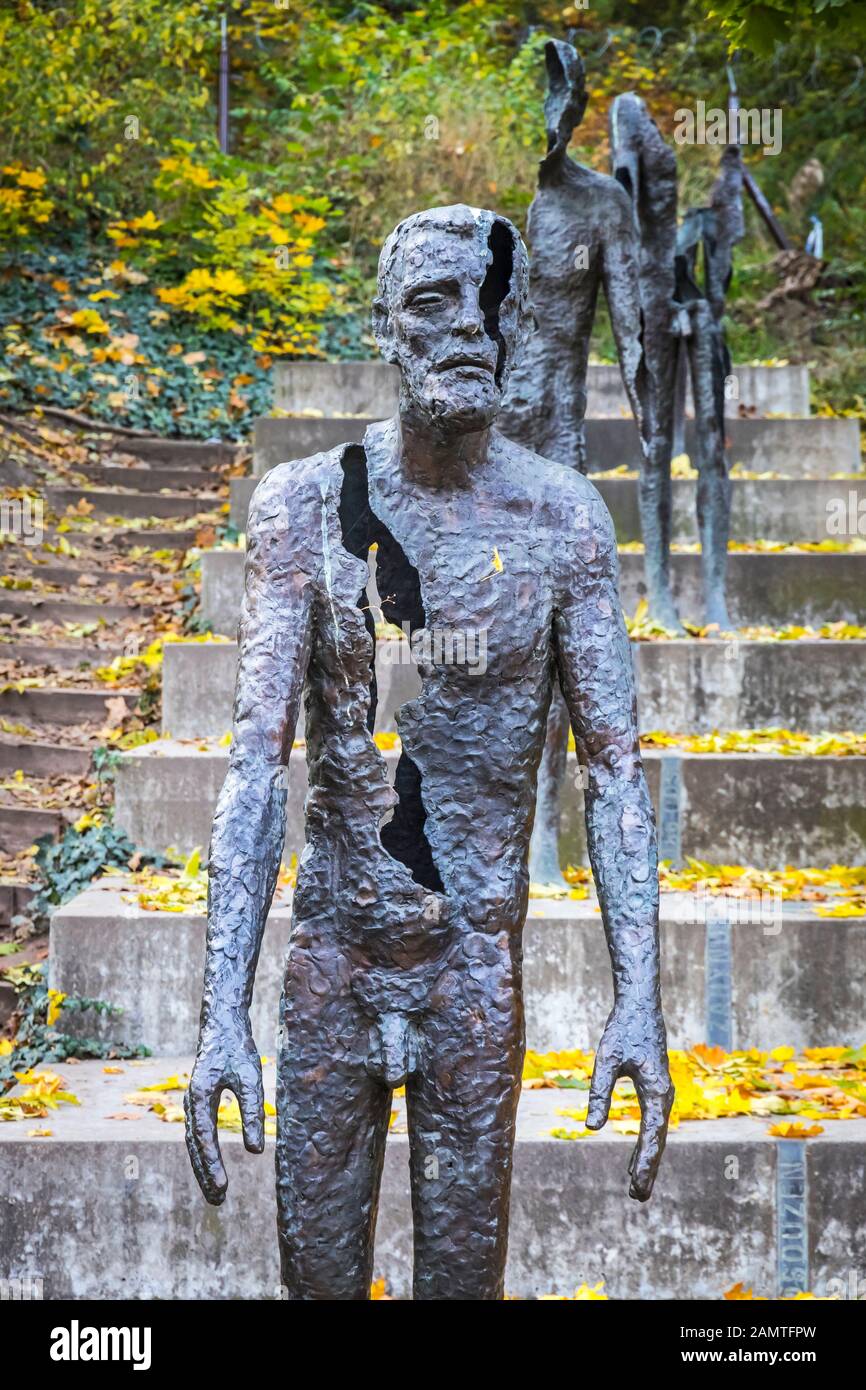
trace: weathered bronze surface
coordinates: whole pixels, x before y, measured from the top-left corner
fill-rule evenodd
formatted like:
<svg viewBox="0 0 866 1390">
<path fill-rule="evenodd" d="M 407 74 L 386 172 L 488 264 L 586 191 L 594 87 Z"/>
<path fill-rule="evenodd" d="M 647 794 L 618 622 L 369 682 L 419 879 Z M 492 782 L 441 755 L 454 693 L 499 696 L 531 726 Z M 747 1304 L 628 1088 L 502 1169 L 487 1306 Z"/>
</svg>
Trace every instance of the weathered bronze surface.
<svg viewBox="0 0 866 1390">
<path fill-rule="evenodd" d="M 645 415 L 643 463 L 639 483 L 641 527 L 645 550 L 644 564 L 650 616 L 673 631 L 682 631 L 670 588 L 670 552 L 672 507 L 671 470 L 679 339 L 675 332 L 675 252 L 677 229 L 677 172 L 675 155 L 662 137 L 643 100 L 632 93 L 624 93 L 612 103 L 609 122 L 612 172 L 631 199 L 639 248 L 638 269 L 643 321 L 642 343 L 648 378 L 649 405 Z"/>
<path fill-rule="evenodd" d="M 616 545 L 609 514 L 588 480 L 505 439 L 492 425 L 527 325 L 527 254 L 514 228 L 503 218 L 460 205 L 420 213 L 400 224 L 383 249 L 373 319 L 382 354 L 401 369 L 399 416 L 369 429 L 364 442 L 280 466 L 261 480 L 251 506 L 233 743 L 210 848 L 209 926 L 200 1039 L 187 1099 L 187 1145 L 202 1192 L 215 1205 L 227 1194 L 215 1123 L 220 1094 L 228 1088 L 239 1098 L 248 1150 L 263 1150 L 262 1070 L 248 1019 L 254 972 L 283 845 L 288 757 L 303 690 L 310 789 L 282 1003 L 278 1074 L 277 1184 L 283 1283 L 288 1298 L 362 1300 L 368 1296 L 379 1185 L 393 1087 L 407 1085 L 417 1299 L 499 1299 L 503 1293 L 513 1141 L 524 1045 L 520 937 L 527 909 L 529 844 L 550 694 L 560 681 L 586 776 L 587 835 L 613 967 L 613 1007 L 598 1049 L 586 1124 L 604 1125 L 616 1076 L 633 1078 L 644 1116 L 630 1167 L 632 1197 L 648 1199 L 663 1151 L 672 1097 L 659 988 L 655 826 L 639 752 L 630 655 L 618 600 Z M 394 790 L 371 732 L 375 707 L 373 619 L 366 605 L 367 557 L 374 542 L 384 616 L 434 634 L 484 635 L 486 662 L 420 661 L 421 693 L 397 714 L 402 746 Z"/>
</svg>

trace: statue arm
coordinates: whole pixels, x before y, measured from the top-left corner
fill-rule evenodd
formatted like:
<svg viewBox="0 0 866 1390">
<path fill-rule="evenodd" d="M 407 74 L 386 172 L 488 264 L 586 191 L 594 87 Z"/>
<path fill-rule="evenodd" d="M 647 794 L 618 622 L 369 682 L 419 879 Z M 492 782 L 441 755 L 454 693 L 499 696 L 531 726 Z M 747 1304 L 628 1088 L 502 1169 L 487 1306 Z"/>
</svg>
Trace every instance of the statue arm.
<svg viewBox="0 0 866 1390">
<path fill-rule="evenodd" d="M 613 205 L 602 248 L 602 280 L 624 385 L 645 452 L 652 432 L 651 409 L 648 371 L 644 353 L 639 271 L 640 248 L 628 194 L 616 183 L 612 191 Z"/>
<path fill-rule="evenodd" d="M 294 497 L 281 502 L 279 481 L 273 473 L 257 489 L 250 508 L 244 596 L 239 633 L 239 657 L 229 769 L 217 804 L 209 855 L 208 932 L 199 1043 L 187 1097 L 187 1144 L 195 1173 L 206 1199 L 217 1205 L 224 1199 L 227 1182 L 217 1140 L 216 1115 L 223 1088 L 233 1091 L 239 1101 L 247 1150 L 261 1152 L 264 1144 L 261 1064 L 251 1031 L 249 1015 L 255 972 L 266 920 L 276 884 L 285 832 L 288 763 L 310 651 L 313 583 L 302 566 L 304 538 L 296 534 L 302 509 Z"/>
<path fill-rule="evenodd" d="M 640 754 L 631 655 L 619 601 L 616 542 L 610 517 L 600 498 L 577 508 L 578 525 L 571 556 L 571 566 L 556 613 L 554 631 L 561 686 L 568 707 L 578 753 L 588 777 L 585 799 L 587 843 L 613 969 L 614 1004 L 597 1051 L 589 1101 L 587 1128 L 600 1129 L 607 1120 L 614 1085 L 619 1075 L 632 1078 L 643 1112 L 639 1139 L 631 1165 L 630 1196 L 643 1201 L 650 1196 L 666 1139 L 668 1118 L 673 1100 L 660 995 L 656 826 Z"/>
</svg>

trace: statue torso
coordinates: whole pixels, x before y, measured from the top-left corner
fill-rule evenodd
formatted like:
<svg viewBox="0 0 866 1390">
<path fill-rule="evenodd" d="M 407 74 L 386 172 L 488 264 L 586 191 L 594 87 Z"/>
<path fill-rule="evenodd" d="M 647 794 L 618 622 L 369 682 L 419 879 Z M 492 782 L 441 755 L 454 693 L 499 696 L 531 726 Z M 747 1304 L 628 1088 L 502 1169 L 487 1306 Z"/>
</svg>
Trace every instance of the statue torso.
<svg viewBox="0 0 866 1390">
<path fill-rule="evenodd" d="M 369 429 L 364 448 L 325 456 L 312 484 L 321 495 L 322 568 L 315 584 L 313 644 L 305 698 L 308 766 L 307 847 L 300 871 L 295 913 L 321 915 L 326 899 L 335 904 L 336 930 L 364 940 L 386 958 L 424 956 L 453 919 L 482 931 L 520 930 L 526 910 L 528 846 L 553 673 L 552 625 L 564 508 L 555 484 L 526 476 L 524 453 L 494 434 L 490 462 L 468 492 L 408 488 L 394 464 L 395 430 L 389 423 Z M 414 629 L 423 616 L 431 660 L 420 659 L 421 694 L 398 711 L 397 722 L 406 764 L 392 830 L 384 822 L 395 804 L 385 760 L 368 731 L 373 644 L 363 609 L 368 537 L 377 543 L 379 588 L 386 618 Z M 561 470 L 534 460 L 554 476 Z M 346 509 L 347 488 L 355 507 Z"/>
</svg>

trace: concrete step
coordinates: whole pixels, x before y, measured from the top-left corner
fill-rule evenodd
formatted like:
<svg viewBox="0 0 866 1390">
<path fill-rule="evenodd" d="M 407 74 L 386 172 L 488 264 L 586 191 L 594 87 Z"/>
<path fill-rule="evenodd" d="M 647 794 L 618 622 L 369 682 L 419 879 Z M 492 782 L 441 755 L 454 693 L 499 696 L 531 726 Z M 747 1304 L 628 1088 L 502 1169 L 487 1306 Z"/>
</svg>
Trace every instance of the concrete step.
<svg viewBox="0 0 866 1390">
<path fill-rule="evenodd" d="M 115 585 L 119 588 L 125 588 L 137 582 L 153 580 L 153 574 L 143 569 L 133 570 L 116 570 L 110 567 L 106 557 L 83 564 L 68 565 L 62 564 L 32 565 L 29 570 L 34 579 L 39 582 L 74 588 L 79 587 L 82 576 L 95 579 L 103 587 L 107 584 Z"/>
<path fill-rule="evenodd" d="M 138 704 L 140 691 L 104 687 L 99 689 L 84 689 L 52 687 L 18 690 L 10 689 L 0 692 L 0 713 L 15 721 L 24 723 L 35 721 L 56 724 L 74 724 L 106 720 L 106 700 L 121 697 L 130 710 Z"/>
<path fill-rule="evenodd" d="M 803 553 L 731 552 L 728 563 L 728 607 L 734 627 L 757 626 L 786 627 L 793 624 L 817 627 L 829 622 L 866 623 L 866 554 L 817 552 Z M 202 557 L 201 615 L 216 633 L 236 637 L 243 588 L 244 551 L 224 549 L 205 552 Z M 671 568 L 673 589 L 683 618 L 701 624 L 704 614 L 699 554 L 674 553 Z M 646 595 L 643 554 L 628 552 L 620 554 L 620 597 L 625 613 L 633 614 L 640 599 Z"/>
<path fill-rule="evenodd" d="M 173 530 L 137 529 L 133 526 L 117 532 L 111 541 L 122 551 L 130 550 L 142 546 L 152 550 L 174 550 L 183 551 L 196 545 L 197 524 L 183 529 Z"/>
<path fill-rule="evenodd" d="M 48 834 L 57 839 L 67 823 L 78 818 L 79 812 L 0 805 L 0 851 L 9 854 L 16 854 L 33 844 L 41 837 Z"/>
<path fill-rule="evenodd" d="M 294 414 L 313 409 L 326 416 L 364 415 L 381 418 L 392 414 L 397 406 L 399 376 L 396 367 L 377 359 L 362 361 L 325 363 L 284 361 L 274 365 L 274 407 Z M 790 364 L 780 367 L 734 366 L 729 384 L 726 413 L 736 417 L 740 411 L 807 417 L 810 409 L 808 367 Z M 587 415 L 592 416 L 617 416 L 631 413 L 617 365 L 590 364 L 587 373 Z"/>
<path fill-rule="evenodd" d="M 769 894 L 755 900 L 693 893 L 661 894 L 662 987 L 670 1047 L 687 1050 L 699 1041 L 732 1049 L 845 1045 L 866 1035 L 866 984 L 861 967 L 866 940 L 866 918 L 821 918 L 811 904 L 791 902 Z M 113 879 L 83 892 L 52 914 L 50 940 L 49 984 L 63 993 L 103 999 L 124 1008 L 120 1018 L 70 1014 L 63 1026 L 77 1035 L 146 1046 L 156 1052 L 194 1052 L 198 1032 L 206 931 L 205 913 L 144 911 L 131 888 Z M 524 984 L 527 1046 L 539 1051 L 596 1047 L 612 1004 L 611 969 L 600 916 L 595 900 L 531 900 L 524 935 Z M 291 920 L 291 899 L 287 895 L 271 910 L 263 941 L 250 1014 L 259 1051 L 275 1052 L 279 1000 Z"/>
<path fill-rule="evenodd" d="M 13 917 L 24 911 L 35 890 L 32 883 L 17 879 L 0 879 L 0 926 L 8 927 Z M 14 1000 L 4 1000 L 3 995 L 9 991 L 0 990 L 0 1017 L 5 1013 L 7 1018 L 14 1008 Z M 4 959 L 4 965 L 8 967 L 10 959 Z M 11 1008 L 6 1007 L 9 1003 L 13 1004 Z"/>
<path fill-rule="evenodd" d="M 767 1134 L 768 1121 L 750 1117 L 684 1124 L 671 1135 L 652 1201 L 641 1205 L 627 1198 L 627 1167 L 634 1139 L 607 1129 L 580 1143 L 554 1139 L 551 1129 L 575 1127 L 556 1112 L 574 1106 L 574 1091 L 530 1090 L 521 1097 L 515 1154 L 506 1288 L 514 1296 L 531 1298 L 604 1281 L 607 1296 L 619 1299 L 717 1299 L 736 1282 L 769 1296 L 803 1287 L 853 1298 L 849 1276 L 866 1263 L 866 1231 L 862 1219 L 862 1159 L 866 1120 L 838 1122 L 810 1141 L 778 1141 Z M 57 1067 L 83 1104 L 60 1106 L 47 1123 L 52 1139 L 30 1139 L 28 1122 L 0 1125 L 0 1246 L 6 1253 L 6 1278 L 41 1278 L 46 1299 L 266 1299 L 279 1297 L 272 1139 L 263 1157 L 246 1154 L 240 1134 L 220 1133 L 230 1187 L 225 1205 L 215 1209 L 206 1205 L 194 1181 L 183 1141 L 183 1128 L 124 1101 L 130 1091 L 188 1071 L 191 1058 L 174 1056 L 123 1065 L 122 1075 L 105 1075 L 100 1061 Z M 410 1296 L 411 1233 L 407 1135 L 392 1132 L 388 1138 L 377 1226 L 375 1275 L 386 1279 L 394 1297 Z M 264 1067 L 266 1094 L 273 1097 L 274 1065 Z M 139 1115 L 136 1124 L 108 1118 L 121 1112 Z"/>
<path fill-rule="evenodd" d="M 862 863 L 866 857 L 866 757 L 788 756 L 755 753 L 679 754 L 649 750 L 643 755 L 649 787 L 657 811 L 661 857 L 679 861 L 684 855 L 712 863 L 815 866 Z M 115 780 L 115 821 L 140 848 L 162 851 L 171 845 L 186 853 L 209 842 L 214 808 L 227 766 L 228 752 L 215 744 L 161 740 L 120 755 Z M 300 853 L 304 844 L 303 807 L 307 789 L 307 769 L 301 749 L 290 760 L 285 854 Z M 576 865 L 586 863 L 582 794 L 578 788 L 564 798 L 561 850 L 562 860 Z M 569 787 L 580 781 L 575 757 L 570 753 Z M 384 753 L 392 785 L 398 753 Z"/>
<path fill-rule="evenodd" d="M 809 369 L 805 365 L 787 364 L 776 367 L 735 365 L 726 383 L 725 413 L 728 418 L 738 418 L 743 414 L 762 416 L 771 415 L 805 417 L 810 415 Z M 631 415 L 631 409 L 623 385 L 618 365 L 592 364 L 588 367 L 587 388 L 587 414 L 591 417 Z M 691 384 L 689 380 L 686 392 L 686 413 L 694 414 Z"/>
<path fill-rule="evenodd" d="M 126 437 L 115 439 L 115 451 L 133 456 L 155 467 L 190 467 L 211 470 L 233 462 L 237 455 L 239 446 L 231 441 L 203 440 L 188 438 L 138 437 Z"/>
<path fill-rule="evenodd" d="M 60 596 L 48 598 L 34 598 L 25 593 L 3 591 L 0 595 L 0 613 L 9 613 L 24 618 L 31 624 L 42 622 L 82 624 L 102 620 L 108 623 L 152 612 L 151 605 L 87 602 L 82 602 Z"/>
<path fill-rule="evenodd" d="M 866 536 L 866 476 L 849 480 L 811 479 L 770 480 L 733 479 L 730 535 L 732 540 L 751 541 L 762 539 L 777 541 L 846 541 Z M 642 540 L 637 479 L 599 478 L 595 482 L 614 520 L 618 540 L 621 544 Z M 698 540 L 696 511 L 697 483 L 691 480 L 675 480 L 673 484 L 673 539 L 684 543 Z M 232 488 L 246 480 L 233 480 Z"/>
<path fill-rule="evenodd" d="M 51 667 L 56 670 L 74 670 L 84 665 L 92 667 L 109 664 L 117 654 L 116 648 L 101 650 L 78 643 L 57 644 L 36 640 L 0 639 L 0 660 Z"/>
<path fill-rule="evenodd" d="M 825 640 L 760 641 L 688 640 L 632 642 L 632 653 L 638 682 L 640 727 L 648 731 L 667 727 L 704 733 L 723 728 L 787 727 L 815 733 L 829 728 L 866 729 L 866 642 Z M 179 739 L 218 738 L 231 728 L 237 659 L 236 642 L 194 643 L 167 643 L 163 663 L 162 710 L 163 732 Z M 418 693 L 421 686 L 408 641 L 382 640 L 377 645 L 377 732 L 396 731 L 395 712 Z"/>
<path fill-rule="evenodd" d="M 733 479 L 730 539 L 745 541 L 763 539 L 786 542 L 836 540 L 845 541 L 866 535 L 866 475 L 848 480 L 814 479 L 756 480 Z M 637 478 L 599 478 L 594 480 L 613 518 L 619 544 L 642 540 Z M 678 479 L 673 482 L 673 540 L 693 543 L 698 537 L 696 513 L 697 484 L 694 480 Z M 249 503 L 258 479 L 252 476 L 230 480 L 230 522 L 238 531 L 246 531 Z"/>
<path fill-rule="evenodd" d="M 753 472 L 773 471 L 796 477 L 828 477 L 837 473 L 857 473 L 861 471 L 859 423 L 856 419 L 817 417 L 799 419 L 773 418 L 735 418 L 728 421 L 726 430 L 729 465 L 739 464 Z M 257 419 L 254 434 L 253 473 L 259 476 L 278 464 L 361 439 L 370 418 L 312 417 L 273 417 Z M 586 419 L 587 458 L 590 473 L 620 467 L 639 468 L 641 461 L 640 441 L 633 419 L 627 418 Z M 685 452 L 695 457 L 694 421 L 686 421 Z"/>
<path fill-rule="evenodd" d="M 47 742 L 40 742 L 3 735 L 0 739 L 0 773 L 9 774 L 21 769 L 28 775 L 37 776 L 67 775 L 74 776 L 85 776 L 91 769 L 91 750 L 87 747 L 76 747 Z"/>
<path fill-rule="evenodd" d="M 379 359 L 322 363 L 309 361 L 276 363 L 273 370 L 274 408 L 295 414 L 308 410 L 327 416 L 363 416 L 383 418 L 393 413 L 398 405 L 399 375 L 396 367 Z"/>
<path fill-rule="evenodd" d="M 55 513 L 62 514 L 67 507 L 75 507 L 82 498 L 91 504 L 95 516 L 118 516 L 126 518 L 159 517 L 185 517 L 216 508 L 222 504 L 222 498 L 213 492 L 195 495 L 150 493 L 102 489 L 52 486 L 45 489 L 47 503 Z"/>
<path fill-rule="evenodd" d="M 103 529 L 103 536 L 110 534 L 110 548 L 123 553 L 142 547 L 151 550 L 184 550 L 196 544 L 195 536 L 197 531 L 203 523 L 179 518 L 177 527 L 170 529 L 162 529 L 141 524 L 137 525 L 134 518 L 123 528 L 113 526 Z M 46 525 L 43 539 L 55 541 L 60 534 L 54 525 Z"/>
<path fill-rule="evenodd" d="M 293 417 L 267 416 L 258 418 L 254 423 L 252 472 L 256 477 L 260 477 L 271 468 L 287 460 L 304 458 L 316 453 L 326 451 L 348 442 L 362 442 L 371 417 L 313 416 L 299 416 Z"/>
<path fill-rule="evenodd" d="M 143 466 L 131 468 L 120 465 L 97 464 L 82 466 L 82 472 L 86 472 L 90 485 L 97 488 L 132 489 L 149 493 L 165 490 L 169 492 L 191 490 L 201 493 L 211 493 L 219 481 L 209 470 L 187 466 Z"/>
<path fill-rule="evenodd" d="M 810 417 L 803 419 L 764 418 L 737 418 L 728 420 L 726 430 L 728 462 L 754 472 L 774 471 L 799 477 L 827 477 L 837 472 L 856 473 L 861 470 L 859 422 L 852 419 Z M 602 471 L 625 464 L 629 468 L 639 468 L 641 460 L 638 436 L 633 421 L 625 419 L 587 421 L 586 431 L 589 471 Z M 692 459 L 695 455 L 694 422 L 686 421 L 685 450 Z"/>
</svg>

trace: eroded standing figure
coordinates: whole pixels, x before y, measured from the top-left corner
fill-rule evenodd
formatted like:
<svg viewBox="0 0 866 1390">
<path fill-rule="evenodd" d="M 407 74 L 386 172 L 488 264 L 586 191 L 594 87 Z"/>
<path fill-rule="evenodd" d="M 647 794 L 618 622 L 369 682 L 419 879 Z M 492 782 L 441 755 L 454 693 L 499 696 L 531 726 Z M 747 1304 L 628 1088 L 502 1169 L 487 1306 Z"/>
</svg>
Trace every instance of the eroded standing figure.
<svg viewBox="0 0 866 1390">
<path fill-rule="evenodd" d="M 460 205 L 422 212 L 401 223 L 383 248 L 373 322 L 383 356 L 400 367 L 399 415 L 369 428 L 364 441 L 275 468 L 258 485 L 251 504 L 233 741 L 211 841 L 209 921 L 200 1040 L 187 1097 L 187 1139 L 194 1170 L 207 1200 L 219 1205 L 227 1190 L 215 1123 L 220 1094 L 226 1087 L 239 1098 L 247 1149 L 263 1149 L 263 1076 L 248 1017 L 256 963 L 283 847 L 289 756 L 303 688 L 310 790 L 285 976 L 278 1061 L 276 1169 L 283 1284 L 290 1299 L 367 1299 L 378 1195 L 393 1088 L 406 1084 L 414 1229 L 416 1299 L 499 1299 L 503 1291 L 513 1145 L 524 1048 L 520 939 L 528 902 L 528 847 L 553 682 L 561 682 L 586 779 L 587 838 L 612 961 L 615 1000 L 597 1052 L 586 1124 L 603 1125 L 617 1075 L 633 1077 L 642 1108 L 641 1130 L 630 1167 L 632 1197 L 649 1197 L 663 1151 L 672 1097 L 659 992 L 657 855 L 654 822 L 639 751 L 631 662 L 617 591 L 617 550 L 610 518 L 597 492 L 583 476 L 530 453 L 492 428 L 527 325 L 527 253 L 510 222 Z M 375 635 L 366 605 L 367 555 L 374 542 L 385 617 L 436 632 L 485 634 L 486 663 L 420 661 L 421 694 L 396 715 L 402 746 L 394 791 L 373 736 Z"/>
<path fill-rule="evenodd" d="M 724 630 L 731 628 L 726 601 L 726 579 L 731 490 L 725 447 L 725 382 L 732 368 L 723 328 L 725 296 L 731 280 L 733 247 L 744 235 L 742 204 L 743 171 L 739 148 L 733 144 L 725 149 L 709 206 L 692 209 L 686 212 L 677 237 L 675 263 L 675 304 L 687 353 L 694 402 L 697 480 L 697 518 L 701 550 L 705 621 Z"/>
<path fill-rule="evenodd" d="M 512 376 L 499 428 L 536 453 L 586 473 L 584 424 L 590 339 L 600 288 L 604 289 L 626 391 L 643 440 L 646 432 L 647 380 L 643 359 L 636 237 L 629 198 L 614 178 L 574 162 L 566 153 L 572 132 L 582 119 L 587 103 L 583 62 L 575 49 L 567 43 L 552 40 L 545 45 L 548 90 L 544 108 L 548 151 L 538 168 L 538 188 L 529 211 L 527 233 L 531 251 L 530 298 L 535 324 L 524 356 Z M 568 713 L 558 691 L 551 705 L 546 749 L 539 777 L 538 807 L 530 863 L 532 881 L 565 888 L 559 862 L 560 806 L 566 772 Z M 620 460 L 612 458 L 604 462 L 613 468 Z"/>
<path fill-rule="evenodd" d="M 648 381 L 649 409 L 645 412 L 644 455 L 639 482 L 639 498 L 649 616 L 671 630 L 682 631 L 670 585 L 670 552 L 672 513 L 671 459 L 673 446 L 679 339 L 674 331 L 675 255 L 677 232 L 677 170 L 675 154 L 661 135 L 643 100 L 634 93 L 624 93 L 613 101 L 609 119 L 612 173 L 631 199 L 639 248 L 639 275 L 643 322 L 643 345 Z"/>
</svg>

